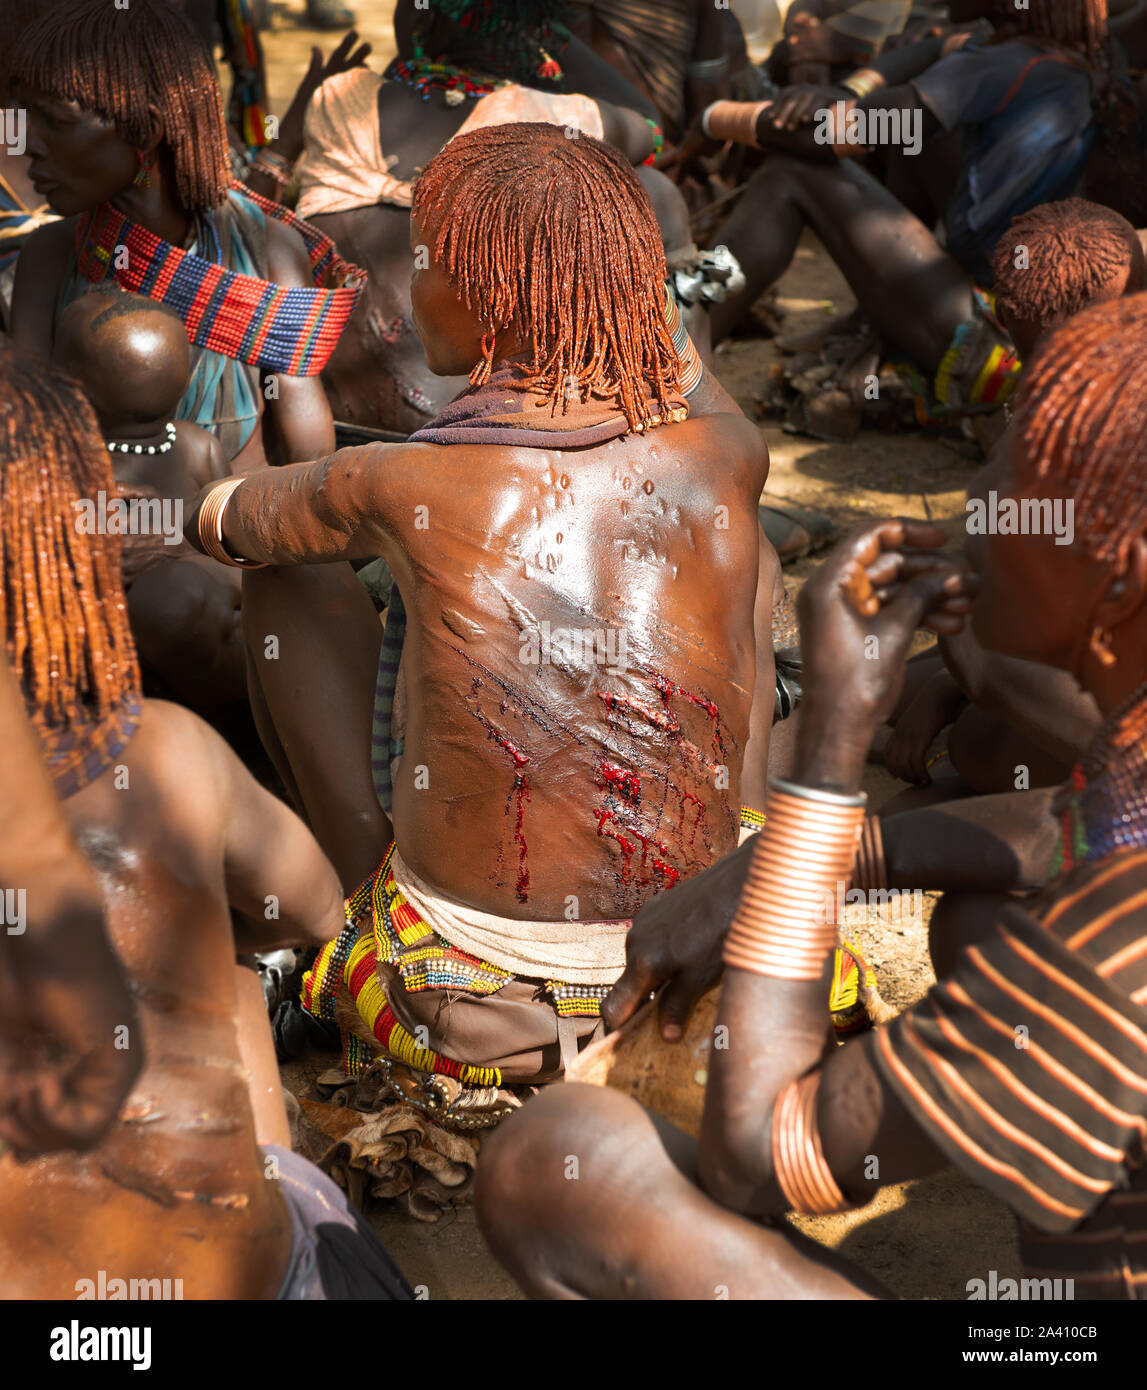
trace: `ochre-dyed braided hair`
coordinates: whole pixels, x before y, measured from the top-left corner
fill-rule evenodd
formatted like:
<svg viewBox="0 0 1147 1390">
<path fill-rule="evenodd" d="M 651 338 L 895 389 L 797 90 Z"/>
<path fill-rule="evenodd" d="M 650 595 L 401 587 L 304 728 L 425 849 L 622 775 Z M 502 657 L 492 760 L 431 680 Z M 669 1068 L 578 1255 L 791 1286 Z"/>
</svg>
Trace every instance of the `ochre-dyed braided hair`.
<svg viewBox="0 0 1147 1390">
<path fill-rule="evenodd" d="M 1054 331 L 1042 346 L 1018 396 L 1013 468 L 1021 484 L 1036 475 L 1059 485 L 1075 503 L 1074 532 L 1088 551 L 1101 559 L 1123 564 L 1132 541 L 1147 530 L 1147 294 L 1140 294 L 1089 307 Z"/>
<path fill-rule="evenodd" d="M 609 145 L 580 133 L 570 139 L 559 126 L 521 122 L 484 128 L 455 137 L 427 166 L 414 188 L 413 218 L 468 308 L 492 328 L 484 341 L 485 354 L 470 376 L 474 386 L 486 383 L 494 363 L 496 333 L 512 324 L 533 356 L 527 383 L 564 411 L 575 394 L 618 400 L 632 430 L 665 411 L 679 381 L 679 362 L 664 320 L 666 266 L 659 228 L 650 201 L 627 161 Z"/>
<path fill-rule="evenodd" d="M 23 688 L 30 715 L 41 732 L 60 730 L 103 717 L 128 695 L 140 691 L 140 671 L 130 630 L 121 574 L 121 541 L 118 536 L 80 534 L 74 502 L 117 494 L 109 457 L 89 404 L 75 381 L 44 363 L 22 364 L 10 348 L 0 351 L 0 588 L 9 661 Z"/>
<path fill-rule="evenodd" d="M 0 97 L 6 97 L 10 61 L 24 31 L 37 21 L 60 0 L 3 0 L 2 15 L 4 30 L 4 42 L 0 50 Z"/>
<path fill-rule="evenodd" d="M 61 0 L 24 32 L 11 59 L 11 81 L 36 86 L 58 99 L 71 100 L 113 122 L 123 139 L 141 150 L 148 144 L 152 127 L 151 107 L 160 113 L 165 145 L 171 150 L 179 198 L 188 212 L 210 210 L 225 201 L 231 180 L 230 158 L 220 89 L 211 57 L 189 20 L 171 0 L 134 0 L 122 10 L 108 0 Z"/>
<path fill-rule="evenodd" d="M 1030 323 L 1046 323 L 1081 312 L 1121 273 L 1126 273 L 1136 253 L 1137 235 L 1129 222 L 1114 210 L 1079 198 L 1037 206 L 1016 218 L 998 244 L 993 257 L 994 287 L 1001 308 Z M 1027 266 L 1017 266 L 1017 251 L 1026 249 Z"/>
</svg>

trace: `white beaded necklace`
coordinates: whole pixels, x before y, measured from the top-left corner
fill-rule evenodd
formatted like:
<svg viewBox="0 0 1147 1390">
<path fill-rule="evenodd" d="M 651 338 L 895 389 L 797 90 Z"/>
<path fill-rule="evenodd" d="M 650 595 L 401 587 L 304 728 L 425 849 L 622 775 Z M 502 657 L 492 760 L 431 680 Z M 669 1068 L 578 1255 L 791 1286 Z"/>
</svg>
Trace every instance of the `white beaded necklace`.
<svg viewBox="0 0 1147 1390">
<path fill-rule="evenodd" d="M 134 453 L 138 455 L 147 454 L 164 454 L 170 451 L 174 445 L 176 438 L 176 430 L 173 422 L 168 422 L 165 428 L 166 438 L 164 442 L 158 445 L 133 444 L 126 442 L 107 442 L 107 446 L 110 452 Z"/>
</svg>

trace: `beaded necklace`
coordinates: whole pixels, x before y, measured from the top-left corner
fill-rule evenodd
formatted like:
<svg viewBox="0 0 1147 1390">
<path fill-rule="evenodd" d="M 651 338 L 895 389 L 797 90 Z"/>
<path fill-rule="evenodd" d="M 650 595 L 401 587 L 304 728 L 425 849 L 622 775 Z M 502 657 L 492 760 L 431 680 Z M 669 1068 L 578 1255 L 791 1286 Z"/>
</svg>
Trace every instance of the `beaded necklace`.
<svg viewBox="0 0 1147 1390">
<path fill-rule="evenodd" d="M 480 79 L 465 70 L 445 64 L 416 59 L 412 63 L 396 57 L 386 71 L 385 78 L 399 82 L 413 89 L 424 101 L 428 101 L 433 90 L 443 90 L 447 106 L 457 106 L 467 98 L 477 100 L 489 94 L 507 83 L 493 79 Z"/>
<path fill-rule="evenodd" d="M 1147 848 L 1147 683 L 1136 690 L 1107 719 L 1086 757 L 1074 770 L 1069 783 L 1054 804 L 1061 823 L 1061 835 L 1051 876 L 1055 877 L 1085 863 L 1100 861 L 1125 850 Z"/>
<path fill-rule="evenodd" d="M 173 448 L 176 440 L 176 430 L 173 422 L 168 422 L 165 428 L 165 438 L 160 444 L 106 441 L 109 452 L 133 453 L 138 455 L 147 454 L 165 454 Z"/>
</svg>

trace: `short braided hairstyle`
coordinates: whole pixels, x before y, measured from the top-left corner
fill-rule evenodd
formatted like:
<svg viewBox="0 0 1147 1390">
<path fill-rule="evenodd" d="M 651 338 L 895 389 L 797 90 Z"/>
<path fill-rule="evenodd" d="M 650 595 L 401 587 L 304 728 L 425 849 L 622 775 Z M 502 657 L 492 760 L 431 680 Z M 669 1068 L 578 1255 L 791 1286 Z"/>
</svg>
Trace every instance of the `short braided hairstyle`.
<svg viewBox="0 0 1147 1390">
<path fill-rule="evenodd" d="M 1136 231 L 1124 217 L 1110 208 L 1074 197 L 1060 202 L 1039 205 L 1016 218 L 996 247 L 993 258 L 994 287 L 1000 307 L 1028 322 L 1048 324 L 1084 310 L 1122 272 L 1128 271 L 1139 253 Z M 1026 253 L 1023 266 L 1017 264 L 1021 247 Z"/>
<path fill-rule="evenodd" d="M 671 394 L 678 389 L 680 366 L 664 317 L 666 265 L 659 227 L 646 192 L 621 154 L 600 140 L 545 123 L 514 123 L 484 128 L 458 136 L 430 161 L 415 187 L 412 214 L 468 308 L 490 327 L 471 383 L 483 385 L 493 368 L 496 334 L 513 323 L 532 352 L 529 384 L 565 409 L 575 382 L 578 394 L 619 399 L 631 429 L 642 427 L 658 412 L 665 419 Z"/>
</svg>

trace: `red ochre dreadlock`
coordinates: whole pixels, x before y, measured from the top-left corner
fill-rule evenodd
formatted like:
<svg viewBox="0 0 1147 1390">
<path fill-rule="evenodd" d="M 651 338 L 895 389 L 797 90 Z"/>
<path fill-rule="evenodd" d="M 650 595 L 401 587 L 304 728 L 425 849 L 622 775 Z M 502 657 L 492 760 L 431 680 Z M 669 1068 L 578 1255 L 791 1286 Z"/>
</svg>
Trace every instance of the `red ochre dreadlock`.
<svg viewBox="0 0 1147 1390">
<path fill-rule="evenodd" d="M 118 536 L 79 534 L 75 501 L 117 494 L 107 450 L 91 409 L 77 384 L 58 370 L 40 362 L 24 366 L 8 348 L 0 352 L 0 585 L 9 660 L 22 686 L 31 717 L 42 732 L 102 718 L 130 694 L 139 694 L 141 682 L 121 578 L 121 541 Z"/>
<path fill-rule="evenodd" d="M 996 0 L 996 23 L 1000 29 L 1034 34 L 1077 50 L 1094 60 L 1106 64 L 1108 37 L 1108 0 L 1030 0 L 1025 8 L 1018 8 L 1014 0 Z"/>
<path fill-rule="evenodd" d="M 474 386 L 486 383 L 493 367 L 496 332 L 513 324 L 534 355 L 527 384 L 566 409 L 573 394 L 619 400 L 631 429 L 643 428 L 655 413 L 665 417 L 679 379 L 679 361 L 664 320 L 666 266 L 659 228 L 646 193 L 623 156 L 603 142 L 580 133 L 571 138 L 558 126 L 540 123 L 517 123 L 484 128 L 455 137 L 427 166 L 415 187 L 412 214 L 468 308 L 492 328 L 483 341 L 484 356 L 470 376 Z"/>
<path fill-rule="evenodd" d="M 1017 217 L 997 246 L 993 258 L 994 287 L 1000 307 L 1030 323 L 1049 323 L 1075 314 L 1085 308 L 1121 273 L 1126 273 L 1137 254 L 1138 238 L 1133 226 L 1115 210 L 1074 197 L 1060 202 L 1040 205 Z M 1026 265 L 1017 265 L 1017 252 L 1026 250 Z"/>
<path fill-rule="evenodd" d="M 1103 560 L 1123 564 L 1132 541 L 1147 530 L 1147 293 L 1091 306 L 1048 336 L 1025 380 L 1017 402 L 1017 435 L 1012 462 L 1021 483 L 1035 475 L 1060 486 L 1075 503 L 1074 531 L 1088 551 Z"/>
<path fill-rule="evenodd" d="M 153 126 L 152 107 L 160 113 L 164 143 L 172 152 L 179 198 L 188 211 L 205 211 L 225 201 L 232 177 L 221 94 L 211 57 L 188 18 L 169 0 L 134 0 L 122 10 L 108 0 L 60 0 L 24 32 L 11 59 L 10 80 L 36 86 L 58 99 L 70 100 L 112 122 L 124 140 L 142 150 L 149 142 Z"/>
</svg>

